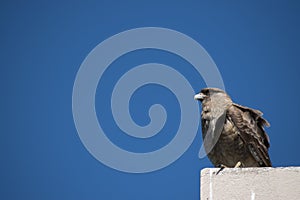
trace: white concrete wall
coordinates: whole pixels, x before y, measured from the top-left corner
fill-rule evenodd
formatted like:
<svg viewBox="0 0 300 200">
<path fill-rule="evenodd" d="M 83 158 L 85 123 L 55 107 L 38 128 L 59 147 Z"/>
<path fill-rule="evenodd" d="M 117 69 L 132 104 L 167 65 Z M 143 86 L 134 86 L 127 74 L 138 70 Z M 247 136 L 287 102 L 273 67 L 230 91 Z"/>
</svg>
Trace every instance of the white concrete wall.
<svg viewBox="0 0 300 200">
<path fill-rule="evenodd" d="M 201 186 L 200 190 L 201 194 L 201 200 L 300 200 L 300 167 L 286 167 L 284 168 L 226 168 L 218 174 L 216 174 L 220 168 L 206 168 L 201 171 Z"/>
</svg>

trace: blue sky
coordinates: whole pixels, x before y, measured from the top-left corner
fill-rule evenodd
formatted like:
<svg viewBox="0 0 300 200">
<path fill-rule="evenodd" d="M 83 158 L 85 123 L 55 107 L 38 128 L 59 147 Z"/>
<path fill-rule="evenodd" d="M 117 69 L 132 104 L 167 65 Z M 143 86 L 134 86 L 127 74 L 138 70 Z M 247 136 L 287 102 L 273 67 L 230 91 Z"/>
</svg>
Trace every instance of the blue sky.
<svg viewBox="0 0 300 200">
<path fill-rule="evenodd" d="M 72 90 L 76 74 L 83 60 L 94 47 L 107 38 L 120 32 L 134 28 L 151 26 L 168 28 L 184 33 L 202 45 L 214 60 L 222 76 L 227 91 L 235 102 L 261 110 L 271 125 L 267 130 L 271 139 L 270 156 L 275 167 L 300 165 L 298 124 L 300 107 L 299 84 L 300 20 L 300 5 L 297 1 L 211 2 L 199 0 L 179 3 L 175 1 L 153 1 L 148 2 L 136 1 L 92 1 L 72 2 L 51 1 L 1 2 L 0 11 L 1 38 L 0 58 L 2 62 L 0 70 L 1 107 L 1 164 L 0 199 L 146 199 L 199 199 L 199 175 L 201 168 L 212 167 L 208 159 L 198 159 L 198 153 L 201 143 L 201 133 L 200 128 L 193 143 L 183 156 L 171 165 L 161 170 L 144 174 L 130 174 L 114 170 L 97 161 L 85 148 L 79 139 L 72 116 Z M 143 141 L 131 138 L 119 131 L 113 120 L 107 103 L 112 82 L 123 72 L 117 66 L 126 66 L 128 70 L 135 65 L 150 62 L 164 63 L 172 66 L 186 76 L 196 92 L 205 86 L 205 82 L 191 69 L 190 65 L 174 55 L 164 52 L 152 50 L 145 50 L 126 55 L 117 60 L 106 73 L 97 88 L 106 92 L 96 94 L 96 108 L 98 117 L 105 128 L 113 133 L 107 136 L 116 144 L 131 151 L 144 152 L 159 148 L 170 141 L 178 125 L 178 103 L 172 94 L 164 88 L 157 85 L 146 86 L 134 94 L 130 107 L 133 118 L 139 125 L 148 124 L 146 113 L 149 105 L 160 102 L 171 114 L 163 131 L 152 140 Z"/>
</svg>

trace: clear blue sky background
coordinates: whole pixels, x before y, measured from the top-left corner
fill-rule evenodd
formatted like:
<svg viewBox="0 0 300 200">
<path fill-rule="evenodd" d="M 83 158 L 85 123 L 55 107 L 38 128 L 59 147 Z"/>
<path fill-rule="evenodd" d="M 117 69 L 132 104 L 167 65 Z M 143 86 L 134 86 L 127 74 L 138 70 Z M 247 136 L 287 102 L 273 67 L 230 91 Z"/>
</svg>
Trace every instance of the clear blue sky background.
<svg viewBox="0 0 300 200">
<path fill-rule="evenodd" d="M 215 2 L 198 0 L 178 3 L 180 1 L 146 1 L 12 1 L 0 2 L 0 56 L 1 60 L 0 77 L 1 101 L 0 176 L 0 199 L 109 199 L 146 199 L 184 199 L 199 200 L 199 173 L 202 168 L 212 166 L 207 159 L 199 160 L 197 155 L 201 144 L 201 130 L 187 152 L 173 164 L 161 170 L 146 174 L 128 174 L 108 168 L 92 157 L 81 143 L 75 128 L 72 115 L 72 88 L 76 74 L 84 58 L 98 43 L 115 34 L 128 29 L 147 26 L 165 27 L 179 31 L 191 37 L 204 46 L 217 65 L 222 75 L 227 91 L 235 102 L 262 110 L 271 124 L 267 130 L 271 139 L 270 156 L 275 167 L 300 165 L 299 125 L 300 97 L 299 93 L 300 5 L 297 1 L 222 1 Z M 173 112 L 172 117 L 164 130 L 167 134 L 161 134 L 152 141 L 136 141 L 119 132 L 112 120 L 108 109 L 103 113 L 104 117 L 100 120 L 106 129 L 114 130 L 109 138 L 123 148 L 139 152 L 145 152 L 162 146 L 172 139 L 172 132 L 176 131 L 178 120 L 178 105 L 172 94 L 158 86 L 147 86 L 136 93 L 132 100 L 132 114 L 137 123 L 146 124 L 148 120 L 140 110 L 147 110 L 143 103 L 145 92 L 153 98 L 145 104 L 160 102 Z M 189 65 L 173 55 L 157 51 L 142 51 L 122 57 L 113 65 L 103 81 L 109 81 L 104 85 L 100 86 L 108 93 L 110 77 L 119 73 L 118 65 L 132 66 L 148 62 L 159 62 L 173 66 L 187 76 L 196 92 L 205 86 L 203 80 L 189 69 Z M 104 104 L 97 103 L 97 110 L 105 109 Z M 104 94 L 97 94 L 97 99 L 105 98 Z"/>
</svg>

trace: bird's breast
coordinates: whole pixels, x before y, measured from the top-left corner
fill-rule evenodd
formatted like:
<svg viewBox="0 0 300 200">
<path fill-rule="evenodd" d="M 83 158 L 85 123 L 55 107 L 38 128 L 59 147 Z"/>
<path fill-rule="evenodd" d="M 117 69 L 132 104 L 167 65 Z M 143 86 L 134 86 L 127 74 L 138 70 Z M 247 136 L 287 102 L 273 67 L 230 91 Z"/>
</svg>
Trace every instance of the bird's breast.
<svg viewBox="0 0 300 200">
<path fill-rule="evenodd" d="M 223 164 L 229 167 L 231 167 L 235 165 L 243 156 L 245 154 L 246 148 L 242 140 L 239 135 L 239 132 L 232 122 L 227 118 L 226 119 L 221 134 L 212 150 L 208 154 L 208 155 L 210 159 L 214 164 L 214 165 Z"/>
</svg>

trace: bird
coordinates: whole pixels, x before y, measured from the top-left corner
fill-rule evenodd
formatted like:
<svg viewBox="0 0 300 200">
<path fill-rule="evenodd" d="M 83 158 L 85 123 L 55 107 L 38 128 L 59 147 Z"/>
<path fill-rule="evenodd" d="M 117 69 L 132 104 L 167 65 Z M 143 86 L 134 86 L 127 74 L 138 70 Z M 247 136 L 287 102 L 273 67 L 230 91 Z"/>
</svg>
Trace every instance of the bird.
<svg viewBox="0 0 300 200">
<path fill-rule="evenodd" d="M 202 131 L 202 136 L 204 144 L 204 148 L 209 159 L 215 167 L 225 168 L 244 167 L 271 167 L 272 165 L 268 151 L 270 144 L 270 140 L 264 128 L 270 126 L 269 122 L 261 116 L 264 114 L 261 111 L 234 103 L 229 95 L 224 91 L 218 88 L 204 88 L 199 93 L 194 96 L 194 99 L 200 101 L 202 105 L 201 119 Z"/>
</svg>

